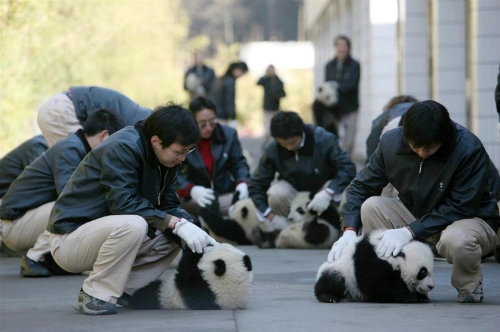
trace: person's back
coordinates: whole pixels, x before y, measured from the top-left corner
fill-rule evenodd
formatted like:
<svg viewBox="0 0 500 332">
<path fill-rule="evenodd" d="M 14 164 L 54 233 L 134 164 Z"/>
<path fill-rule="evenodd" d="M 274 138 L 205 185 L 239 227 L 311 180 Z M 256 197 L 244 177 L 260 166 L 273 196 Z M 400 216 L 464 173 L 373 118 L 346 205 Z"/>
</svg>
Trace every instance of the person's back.
<svg viewBox="0 0 500 332">
<path fill-rule="evenodd" d="M 0 161 L 0 200 L 8 190 L 11 184 L 22 172 L 26 166 L 27 166 L 43 153 L 48 147 L 43 135 L 38 135 L 26 141 L 5 155 Z"/>
</svg>

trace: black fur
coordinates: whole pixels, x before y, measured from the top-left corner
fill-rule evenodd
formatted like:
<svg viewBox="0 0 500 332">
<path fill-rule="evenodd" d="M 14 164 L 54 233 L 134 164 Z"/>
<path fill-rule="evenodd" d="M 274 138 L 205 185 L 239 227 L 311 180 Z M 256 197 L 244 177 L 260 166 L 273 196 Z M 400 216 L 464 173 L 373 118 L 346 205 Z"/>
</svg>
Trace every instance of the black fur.
<svg viewBox="0 0 500 332">
<path fill-rule="evenodd" d="M 303 227 L 303 231 L 305 232 L 304 240 L 309 243 L 315 245 L 321 244 L 326 241 L 329 236 L 330 231 L 327 225 L 319 223 L 317 215 L 313 220 L 304 223 Z"/>
<path fill-rule="evenodd" d="M 329 303 L 338 302 L 346 297 L 346 293 L 345 280 L 339 272 L 335 271 L 331 271 L 330 273 L 326 273 L 322 274 L 315 285 L 315 294 L 317 299 L 321 302 L 325 303 Z"/>
<path fill-rule="evenodd" d="M 240 245 L 249 245 L 253 243 L 247 238 L 243 228 L 239 225 L 237 221 L 233 219 L 224 219 L 218 210 L 208 207 L 206 208 L 200 208 L 200 215 L 204 221 L 213 233 L 226 239 L 234 242 Z M 244 211 L 246 208 L 242 209 L 242 214 L 248 214 L 248 210 Z"/>
<path fill-rule="evenodd" d="M 208 310 L 221 309 L 215 302 L 216 298 L 214 293 L 210 288 L 208 284 L 203 278 L 200 271 L 197 266 L 203 254 L 194 253 L 188 249 L 183 255 L 180 261 L 177 269 L 178 273 L 175 277 L 175 284 L 182 296 L 187 307 L 191 309 L 202 310 Z"/>
<path fill-rule="evenodd" d="M 226 265 L 224 261 L 220 259 L 217 260 L 213 262 L 216 268 L 215 269 L 214 273 L 218 276 L 220 277 L 221 276 L 226 272 Z"/>
<path fill-rule="evenodd" d="M 274 231 L 270 232 L 266 232 L 262 231 L 259 227 L 255 227 L 252 231 L 252 239 L 254 244 L 263 249 L 270 248 L 275 248 L 276 246 L 276 240 L 280 232 L 279 230 Z"/>
<path fill-rule="evenodd" d="M 162 284 L 162 280 L 155 280 L 146 286 L 136 291 L 129 300 L 129 304 L 132 308 L 137 309 L 161 309 L 159 298 L 160 289 Z"/>
<path fill-rule="evenodd" d="M 317 125 L 322 127 L 328 131 L 336 135 L 337 137 L 338 125 L 338 115 L 335 106 L 327 107 L 323 103 L 316 99 L 313 103 L 312 107 L 314 119 Z M 324 113 L 333 113 L 336 117 L 337 122 L 326 126 Z"/>
<path fill-rule="evenodd" d="M 401 271 L 393 269 L 389 262 L 378 257 L 373 246 L 366 235 L 357 245 L 355 252 L 353 256 L 354 262 L 355 276 L 360 292 L 366 296 L 365 301 L 370 302 L 397 303 L 404 303 L 425 302 L 420 298 L 424 297 L 428 300 L 427 296 L 423 295 L 418 296 L 414 293 L 411 293 L 407 286 L 401 278 Z"/>
<path fill-rule="evenodd" d="M 243 258 L 244 264 L 247 269 L 247 271 L 252 271 L 252 264 L 249 256 L 247 255 L 246 254 Z"/>
<path fill-rule="evenodd" d="M 497 244 L 494 249 L 494 256 L 497 262 L 500 263 L 500 244 Z"/>
</svg>

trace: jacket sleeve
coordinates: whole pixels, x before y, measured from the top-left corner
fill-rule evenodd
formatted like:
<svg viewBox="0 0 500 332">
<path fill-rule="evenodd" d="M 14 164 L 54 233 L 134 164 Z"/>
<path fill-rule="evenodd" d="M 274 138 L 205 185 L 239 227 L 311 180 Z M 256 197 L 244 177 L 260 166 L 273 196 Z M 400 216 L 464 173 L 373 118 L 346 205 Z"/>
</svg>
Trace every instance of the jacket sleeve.
<svg viewBox="0 0 500 332">
<path fill-rule="evenodd" d="M 328 187 L 336 193 L 342 193 L 348 185 L 356 175 L 356 167 L 350 158 L 348 154 L 339 147 L 338 140 L 335 135 L 327 135 L 329 142 L 323 142 L 329 145 L 327 156 L 328 160 L 327 159 L 328 164 L 337 169 L 337 175 L 331 181 Z"/>
<path fill-rule="evenodd" d="M 237 132 L 234 131 L 231 138 L 230 156 L 231 164 L 231 169 L 230 171 L 234 178 L 236 183 L 241 182 L 249 182 L 249 167 L 247 163 L 246 159 L 242 151 L 241 144 L 237 136 Z"/>
<path fill-rule="evenodd" d="M 270 185 L 274 178 L 276 170 L 276 168 L 272 161 L 272 158 L 269 158 L 267 148 L 260 160 L 257 168 L 252 175 L 249 187 L 249 192 L 250 196 L 257 208 L 260 212 L 264 213 L 267 209 L 269 207 L 267 199 L 267 190 L 269 189 Z"/>
<path fill-rule="evenodd" d="M 140 161 L 142 157 L 137 155 L 134 150 L 123 145 L 118 144 L 106 151 L 102 157 L 101 184 L 105 192 L 106 203 L 110 213 L 114 215 L 131 214 L 139 215 L 143 217 L 158 217 L 162 219 L 166 217 L 166 212 L 155 208 L 152 202 L 147 199 L 140 196 L 137 190 L 139 186 L 139 179 Z"/>
<path fill-rule="evenodd" d="M 262 77 L 258 80 L 257 85 L 265 86 L 264 85 L 264 77 Z"/>
<path fill-rule="evenodd" d="M 44 152 L 48 149 L 48 147 L 45 142 L 44 140 L 38 140 L 38 141 L 32 144 L 30 144 L 26 150 L 21 152 L 22 154 L 22 161 L 23 167 L 27 167 L 29 165 Z"/>
<path fill-rule="evenodd" d="M 383 113 L 373 120 L 371 130 L 369 135 L 366 141 L 366 162 L 367 164 L 368 160 L 378 146 L 384 125 L 385 121 L 384 122 L 385 116 L 384 118 L 385 113 Z"/>
<path fill-rule="evenodd" d="M 342 228 L 348 226 L 353 227 L 358 230 L 360 230 L 362 226 L 360 211 L 361 205 L 369 198 L 373 196 L 380 196 L 383 189 L 389 182 L 386 176 L 385 169 L 385 164 L 382 149 L 377 148 L 373 154 L 369 157 L 369 161 L 365 168 L 361 170 L 350 184 L 346 191 L 346 203 L 342 206 L 341 219 L 341 224 Z"/>
<path fill-rule="evenodd" d="M 57 195 L 60 195 L 71 176 L 83 158 L 82 153 L 77 147 L 68 147 L 68 148 L 59 150 L 54 156 L 52 169 L 54 177 L 54 182 Z"/>
<path fill-rule="evenodd" d="M 224 84 L 223 88 L 224 90 L 223 94 L 223 98 L 224 108 L 226 113 L 225 116 L 229 119 L 235 119 L 236 117 L 235 102 L 235 85 L 233 80 L 232 82 Z"/>
<path fill-rule="evenodd" d="M 485 191 L 489 191 L 487 188 L 489 165 L 489 157 L 482 147 L 476 149 L 468 155 L 461 159 L 461 164 L 453 178 L 452 185 L 444 202 L 430 213 L 423 216 L 408 225 L 419 240 L 435 234 L 443 230 L 454 221 L 469 218 L 476 215 Z"/>
<path fill-rule="evenodd" d="M 168 188 L 163 195 L 162 202 L 159 208 L 160 210 L 165 212 L 169 215 L 175 216 L 180 218 L 184 218 L 191 222 L 193 222 L 192 218 L 184 209 L 180 208 L 180 202 L 178 197 L 176 193 L 176 189 L 178 185 L 177 176 L 178 172 L 172 180 Z"/>
<path fill-rule="evenodd" d="M 334 76 L 332 71 L 333 65 L 333 60 L 332 60 L 326 64 L 325 67 L 325 80 L 323 81 L 330 81 L 334 80 Z"/>
<path fill-rule="evenodd" d="M 352 60 L 351 65 L 353 67 L 350 71 L 351 74 L 348 79 L 344 80 L 341 80 L 339 83 L 338 91 L 343 94 L 349 94 L 354 92 L 358 89 L 360 77 L 360 66 L 358 62 L 354 60 Z"/>
</svg>

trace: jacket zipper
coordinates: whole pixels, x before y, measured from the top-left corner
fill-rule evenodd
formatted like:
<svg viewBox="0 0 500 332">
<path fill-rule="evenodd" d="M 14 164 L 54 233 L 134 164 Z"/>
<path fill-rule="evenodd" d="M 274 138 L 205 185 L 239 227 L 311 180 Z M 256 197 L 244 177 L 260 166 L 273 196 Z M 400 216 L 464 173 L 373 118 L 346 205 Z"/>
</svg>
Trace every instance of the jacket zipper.
<svg viewBox="0 0 500 332">
<path fill-rule="evenodd" d="M 166 184 L 166 179 L 168 175 L 169 171 L 169 169 L 167 169 L 167 171 L 165 175 L 163 180 L 164 180 L 163 188 L 160 191 L 158 195 L 158 206 L 160 206 L 160 199 L 161 195 L 165 188 Z M 161 169 L 159 165 L 158 166 L 159 171 L 160 175 L 160 179 L 161 177 Z"/>
<path fill-rule="evenodd" d="M 421 173 L 423 162 L 425 160 L 422 159 L 420 163 L 419 170 L 419 175 Z"/>
</svg>

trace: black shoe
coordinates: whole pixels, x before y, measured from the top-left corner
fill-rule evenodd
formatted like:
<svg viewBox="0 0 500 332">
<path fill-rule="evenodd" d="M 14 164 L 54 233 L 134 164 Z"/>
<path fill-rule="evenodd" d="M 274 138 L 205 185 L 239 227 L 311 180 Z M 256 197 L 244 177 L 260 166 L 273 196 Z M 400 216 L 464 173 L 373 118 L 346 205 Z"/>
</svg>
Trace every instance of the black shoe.
<svg viewBox="0 0 500 332">
<path fill-rule="evenodd" d="M 46 268 L 42 262 L 36 262 L 30 259 L 26 256 L 22 256 L 21 266 L 20 271 L 20 275 L 23 277 L 50 277 L 50 273 Z"/>
<path fill-rule="evenodd" d="M 88 315 L 108 315 L 117 313 L 116 304 L 115 304 L 98 299 L 89 295 L 85 291 L 81 290 L 76 301 L 74 302 L 73 307 L 76 310 Z"/>
<path fill-rule="evenodd" d="M 51 274 L 52 275 L 60 276 L 61 275 L 79 275 L 82 273 L 75 273 L 69 272 L 60 267 L 55 261 L 50 253 L 47 253 L 44 258 L 43 263 L 46 268 Z"/>
<path fill-rule="evenodd" d="M 126 293 L 123 293 L 122 296 L 117 299 L 117 304 L 125 307 L 129 307 L 129 302 L 132 297 L 132 296 Z"/>
</svg>

